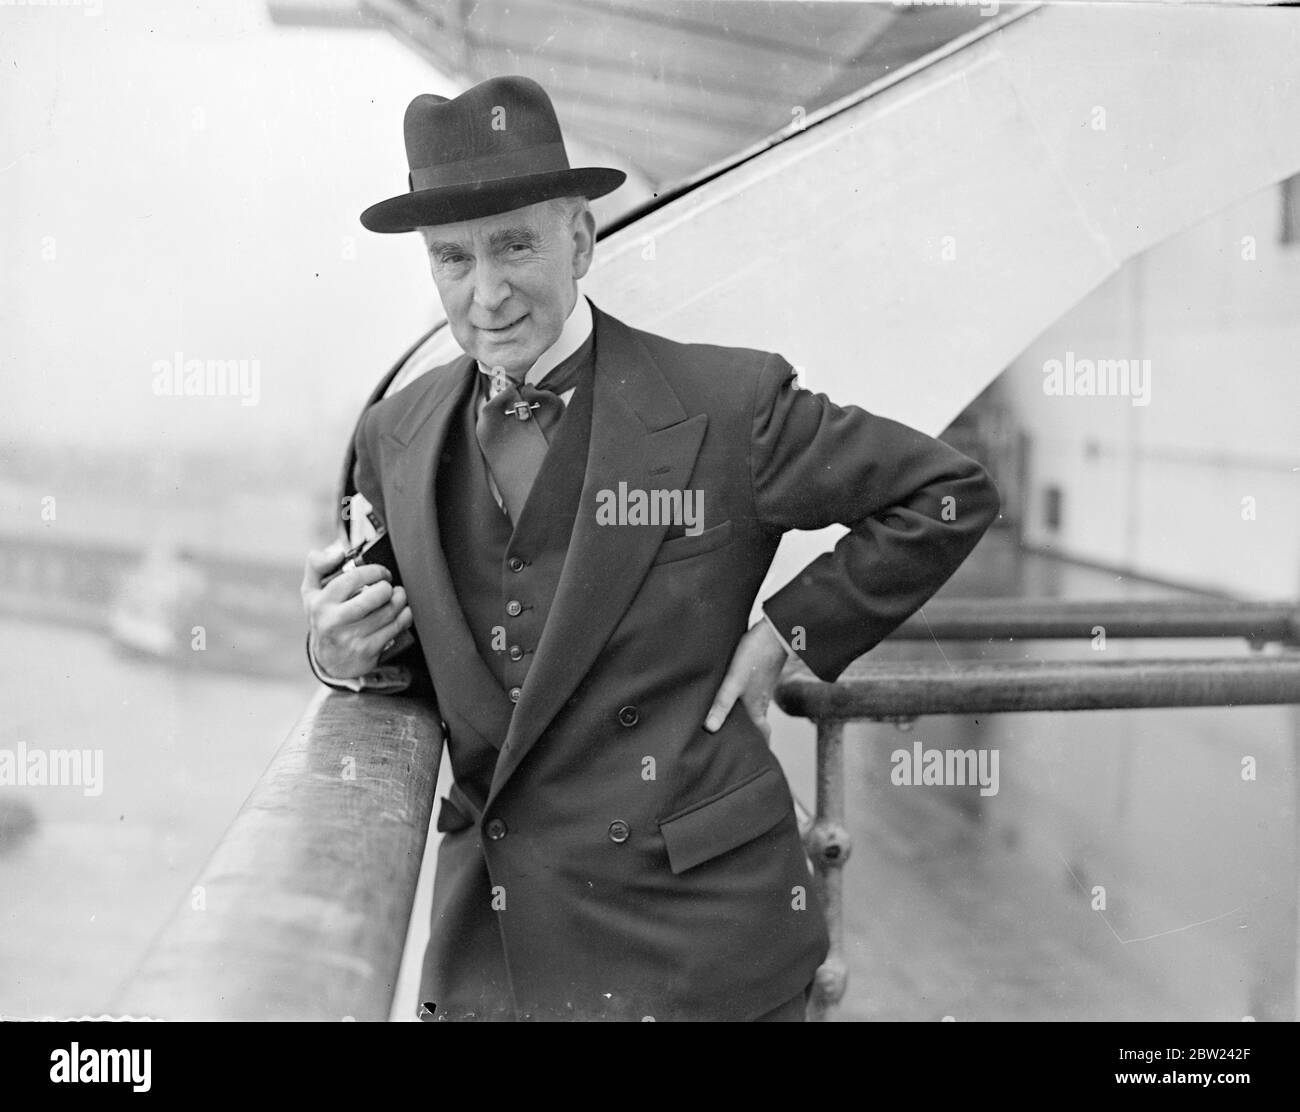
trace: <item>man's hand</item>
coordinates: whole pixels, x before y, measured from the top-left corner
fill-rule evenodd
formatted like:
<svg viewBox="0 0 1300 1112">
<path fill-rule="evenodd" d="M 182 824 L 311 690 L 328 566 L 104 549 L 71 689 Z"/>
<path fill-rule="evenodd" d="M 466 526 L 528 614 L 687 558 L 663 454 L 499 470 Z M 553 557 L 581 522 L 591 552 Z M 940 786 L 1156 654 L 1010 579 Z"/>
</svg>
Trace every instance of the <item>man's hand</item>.
<svg viewBox="0 0 1300 1112">
<path fill-rule="evenodd" d="M 304 607 L 309 620 L 312 652 L 318 665 L 332 678 L 354 679 L 376 669 L 380 655 L 388 643 L 414 623 L 403 587 L 391 587 L 391 573 L 379 564 L 366 564 L 342 573 L 323 586 L 322 579 L 341 566 L 346 548 L 337 543 L 324 550 L 313 550 L 308 553 L 301 591 Z"/>
<path fill-rule="evenodd" d="M 705 723 L 706 731 L 717 732 L 739 698 L 752 719 L 766 738 L 770 739 L 770 728 L 766 715 L 775 687 L 787 658 L 787 650 L 767 621 L 761 618 L 740 640 L 730 662 L 726 675 L 715 697 Z"/>
</svg>

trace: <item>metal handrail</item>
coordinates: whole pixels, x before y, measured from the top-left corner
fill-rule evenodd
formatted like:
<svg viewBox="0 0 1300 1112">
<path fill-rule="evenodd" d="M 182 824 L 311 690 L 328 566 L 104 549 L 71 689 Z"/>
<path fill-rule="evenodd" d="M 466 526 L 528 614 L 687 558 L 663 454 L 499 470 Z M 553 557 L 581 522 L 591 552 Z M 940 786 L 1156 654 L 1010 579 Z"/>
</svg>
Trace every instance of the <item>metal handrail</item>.
<svg viewBox="0 0 1300 1112">
<path fill-rule="evenodd" d="M 1113 661 L 1058 660 L 994 662 L 886 662 L 846 674 L 831 684 L 802 671 L 794 673 L 777 690 L 777 704 L 788 714 L 815 719 L 888 719 L 923 715 L 1284 704 L 1300 702 L 1300 654 L 1259 657 L 1140 659 Z"/>
<path fill-rule="evenodd" d="M 1300 645 L 1300 609 L 1294 601 L 1261 602 L 1209 599 L 1068 600 L 1024 598 L 935 600 L 900 625 L 889 640 L 978 640 L 1089 639 L 1101 632 L 1108 638 L 1201 638 L 1242 637 L 1255 644 L 1273 642 Z"/>
<path fill-rule="evenodd" d="M 834 683 L 822 681 L 800 668 L 791 669 L 776 691 L 776 703 L 787 714 L 811 718 L 816 724 L 816 815 L 803 836 L 830 931 L 830 951 L 818 972 L 809 1009 L 810 1020 L 831 1020 L 847 988 L 847 967 L 843 947 L 842 871 L 853 849 L 845 815 L 843 745 L 845 724 L 854 720 L 895 720 L 901 724 L 923 714 L 957 714 L 1134 708 L 1300 704 L 1300 654 L 1286 653 L 1277 656 L 1210 659 L 1010 662 L 874 663 L 857 662 Z M 1157 621 L 1147 623 L 1147 630 L 1161 627 Z M 1002 599 L 994 607 L 1009 611 Z"/>
</svg>

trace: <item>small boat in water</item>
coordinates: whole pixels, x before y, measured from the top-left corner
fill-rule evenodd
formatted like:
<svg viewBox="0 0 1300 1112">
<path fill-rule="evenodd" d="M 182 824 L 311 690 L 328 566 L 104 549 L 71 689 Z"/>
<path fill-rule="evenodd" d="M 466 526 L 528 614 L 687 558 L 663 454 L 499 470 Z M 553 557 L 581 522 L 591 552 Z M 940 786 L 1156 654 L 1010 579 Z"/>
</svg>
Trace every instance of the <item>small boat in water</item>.
<svg viewBox="0 0 1300 1112">
<path fill-rule="evenodd" d="M 126 649 L 152 657 L 175 659 L 183 654 L 190 642 L 189 619 L 208 588 L 208 577 L 183 548 L 166 541 L 155 541 L 147 550 L 139 565 L 123 578 L 109 612 L 108 631 L 114 643 Z"/>
</svg>

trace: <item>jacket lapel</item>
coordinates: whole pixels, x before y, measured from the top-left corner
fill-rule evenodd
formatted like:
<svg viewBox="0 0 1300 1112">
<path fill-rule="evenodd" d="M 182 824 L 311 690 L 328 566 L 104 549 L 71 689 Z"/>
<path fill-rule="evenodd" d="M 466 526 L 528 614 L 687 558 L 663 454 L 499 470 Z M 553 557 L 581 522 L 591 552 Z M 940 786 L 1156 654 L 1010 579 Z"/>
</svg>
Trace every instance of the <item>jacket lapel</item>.
<svg viewBox="0 0 1300 1112">
<path fill-rule="evenodd" d="M 642 582 L 669 525 L 599 525 L 596 518 L 599 491 L 618 491 L 620 481 L 630 489 L 678 490 L 688 481 L 708 422 L 704 413 L 689 418 L 653 361 L 627 327 L 594 307 L 595 359 L 590 445 L 582 490 L 569 547 L 549 616 L 496 766 L 488 807 L 519 763 L 572 694 L 617 625 Z"/>
<path fill-rule="evenodd" d="M 384 437 L 399 448 L 395 465 L 386 470 L 384 495 L 395 551 L 404 554 L 399 565 L 417 627 L 427 632 L 421 643 L 444 719 L 452 707 L 457 718 L 473 727 L 487 743 L 499 749 L 511 716 L 500 686 L 479 654 L 457 598 L 442 548 L 435 495 L 438 465 L 451 422 L 455 419 L 478 373 L 473 359 L 462 355 Z"/>
</svg>

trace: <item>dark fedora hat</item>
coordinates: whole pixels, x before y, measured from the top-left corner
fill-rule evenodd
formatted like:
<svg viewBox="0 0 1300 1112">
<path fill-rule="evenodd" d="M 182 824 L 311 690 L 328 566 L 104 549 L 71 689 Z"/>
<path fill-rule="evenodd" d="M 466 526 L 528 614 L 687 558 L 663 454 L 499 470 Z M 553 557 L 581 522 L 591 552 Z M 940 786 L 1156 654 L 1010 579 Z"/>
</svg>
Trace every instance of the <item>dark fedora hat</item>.
<svg viewBox="0 0 1300 1112">
<path fill-rule="evenodd" d="M 409 192 L 374 204 L 360 215 L 361 223 L 370 231 L 388 233 L 493 215 L 561 196 L 601 197 L 621 185 L 627 175 L 613 168 L 571 168 L 551 100 L 539 84 L 522 76 L 504 76 L 486 80 L 452 99 L 424 93 L 410 102 L 404 117 L 404 135 L 409 168 Z"/>
</svg>

